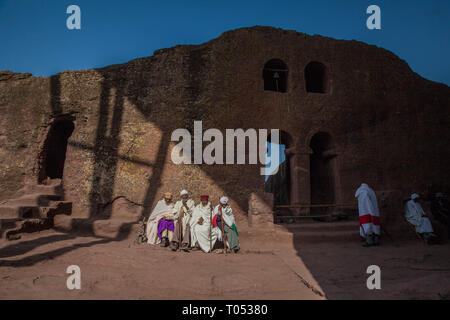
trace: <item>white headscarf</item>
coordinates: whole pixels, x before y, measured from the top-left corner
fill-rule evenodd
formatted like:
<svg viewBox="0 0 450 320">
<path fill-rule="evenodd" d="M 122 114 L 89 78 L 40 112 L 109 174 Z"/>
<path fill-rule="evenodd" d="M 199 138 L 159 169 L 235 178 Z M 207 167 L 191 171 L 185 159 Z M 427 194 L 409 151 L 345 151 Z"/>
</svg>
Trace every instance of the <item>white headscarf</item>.
<svg viewBox="0 0 450 320">
<path fill-rule="evenodd" d="M 227 204 L 228 202 L 228 197 L 224 196 L 223 195 L 220 199 L 220 203 L 223 204 Z"/>
<path fill-rule="evenodd" d="M 411 196 L 411 200 L 412 200 L 416 199 L 420 197 L 417 193 L 413 193 Z"/>
<path fill-rule="evenodd" d="M 361 194 L 365 193 L 367 194 L 369 192 L 370 188 L 366 183 L 362 183 L 358 189 L 356 190 L 355 194 L 355 198 L 358 198 Z"/>
<path fill-rule="evenodd" d="M 158 201 L 157 204 L 150 215 L 148 220 L 150 221 L 151 220 L 156 216 L 161 213 L 165 212 L 169 213 L 173 213 L 173 206 L 174 204 L 172 202 L 168 204 L 167 203 L 163 198 L 162 200 Z"/>
<path fill-rule="evenodd" d="M 190 194 L 189 193 L 188 191 L 183 189 L 180 193 L 180 196 L 182 196 L 186 194 Z"/>
</svg>

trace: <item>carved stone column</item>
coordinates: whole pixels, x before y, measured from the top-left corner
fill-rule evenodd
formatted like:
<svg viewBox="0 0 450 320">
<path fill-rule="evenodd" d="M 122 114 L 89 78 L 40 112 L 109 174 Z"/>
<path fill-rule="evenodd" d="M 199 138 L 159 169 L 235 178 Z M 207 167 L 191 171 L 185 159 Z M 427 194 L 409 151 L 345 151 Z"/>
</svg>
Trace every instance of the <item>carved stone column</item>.
<svg viewBox="0 0 450 320">
<path fill-rule="evenodd" d="M 292 148 L 286 149 L 286 157 L 289 157 L 290 162 L 290 166 L 291 176 L 290 175 L 291 183 L 290 189 L 291 191 L 290 195 L 291 200 L 291 204 L 310 204 L 311 199 L 310 180 L 310 154 L 313 152 L 309 149 L 302 149 L 295 147 Z M 305 214 L 309 214 L 309 209 L 302 209 L 300 212 L 299 208 L 291 211 L 296 215 L 301 213 Z"/>
</svg>

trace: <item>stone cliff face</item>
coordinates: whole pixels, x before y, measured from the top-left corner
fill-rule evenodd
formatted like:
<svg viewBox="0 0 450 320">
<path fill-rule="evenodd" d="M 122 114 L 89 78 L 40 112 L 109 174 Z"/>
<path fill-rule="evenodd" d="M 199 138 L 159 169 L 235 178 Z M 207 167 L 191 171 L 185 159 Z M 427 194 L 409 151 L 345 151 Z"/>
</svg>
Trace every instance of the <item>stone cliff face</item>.
<svg viewBox="0 0 450 320">
<path fill-rule="evenodd" d="M 387 50 L 355 41 L 345 41 L 265 27 L 254 27 L 230 31 L 207 43 L 195 46 L 180 46 L 156 51 L 153 56 L 95 70 L 65 71 L 48 78 L 0 71 L 0 201 L 16 196 L 24 184 L 41 182 L 58 174 L 62 174 L 65 199 L 73 202 L 73 215 L 82 218 L 93 217 L 120 196 L 142 206 L 142 214 L 147 214 L 164 191 L 171 191 L 177 196 L 181 189 L 189 189 L 197 202 L 200 195 L 207 192 L 215 203 L 221 194 L 228 194 L 240 220 L 246 217 L 250 195 L 264 192 L 264 177 L 259 174 L 260 165 L 174 165 L 169 157 L 172 149 L 171 132 L 177 128 L 193 129 L 194 120 L 203 120 L 203 129 L 218 128 L 224 133 L 227 128 L 282 129 L 284 141 L 290 149 L 291 203 L 311 203 L 312 198 L 321 199 L 320 188 L 324 181 L 330 181 L 333 200 L 340 203 L 352 201 L 355 189 L 362 182 L 368 183 L 376 190 L 400 190 L 406 198 L 411 191 L 426 193 L 430 187 L 448 191 L 450 177 L 446 162 L 450 157 L 448 141 L 450 90 L 448 86 L 425 80 L 413 72 L 406 63 Z M 280 59 L 287 68 L 279 74 L 286 77 L 286 93 L 264 90 L 263 70 L 270 59 Z M 50 137 L 52 130 L 60 136 L 69 135 L 63 171 L 54 173 L 48 167 L 49 155 L 60 142 Z M 314 81 L 323 84 L 323 93 L 307 92 L 305 69 L 312 62 L 318 62 L 318 68 L 311 70 Z M 324 180 L 320 172 L 327 171 L 332 180 Z M 312 165 L 315 152 L 321 160 Z M 64 160 L 64 155 L 56 155 L 54 161 Z M 310 171 L 319 170 L 312 178 Z"/>
</svg>

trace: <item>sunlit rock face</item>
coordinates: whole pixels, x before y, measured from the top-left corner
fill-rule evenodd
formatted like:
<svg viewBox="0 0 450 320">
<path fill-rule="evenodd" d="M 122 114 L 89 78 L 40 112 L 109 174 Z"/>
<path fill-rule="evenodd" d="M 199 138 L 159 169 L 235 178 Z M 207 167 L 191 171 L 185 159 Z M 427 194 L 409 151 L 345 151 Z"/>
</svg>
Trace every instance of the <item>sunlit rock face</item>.
<svg viewBox="0 0 450 320">
<path fill-rule="evenodd" d="M 287 204 L 333 203 L 348 203 L 354 201 L 354 191 L 363 181 L 376 190 L 398 190 L 404 198 L 412 191 L 425 194 L 436 188 L 447 192 L 450 179 L 446 160 L 450 158 L 448 142 L 450 93 L 448 86 L 425 80 L 411 70 L 406 63 L 387 50 L 355 41 L 347 41 L 266 27 L 254 27 L 230 31 L 202 45 L 185 45 L 156 51 L 153 56 L 99 69 L 63 72 L 48 78 L 0 71 L 0 201 L 19 196 L 25 184 L 43 183 L 50 178 L 63 178 L 64 198 L 73 202 L 73 217 L 113 216 L 106 211 L 116 199 L 125 199 L 139 208 L 145 216 L 166 190 L 177 195 L 181 189 L 188 189 L 197 202 L 201 194 L 209 194 L 213 204 L 224 194 L 228 196 L 239 220 L 247 220 L 250 195 L 265 192 L 265 179 L 260 173 L 261 165 L 175 165 L 171 159 L 171 150 L 177 142 L 171 142 L 171 133 L 179 127 L 193 131 L 194 120 L 202 120 L 203 129 L 216 128 L 225 133 L 226 128 L 280 129 L 287 151 L 289 182 Z"/>
</svg>

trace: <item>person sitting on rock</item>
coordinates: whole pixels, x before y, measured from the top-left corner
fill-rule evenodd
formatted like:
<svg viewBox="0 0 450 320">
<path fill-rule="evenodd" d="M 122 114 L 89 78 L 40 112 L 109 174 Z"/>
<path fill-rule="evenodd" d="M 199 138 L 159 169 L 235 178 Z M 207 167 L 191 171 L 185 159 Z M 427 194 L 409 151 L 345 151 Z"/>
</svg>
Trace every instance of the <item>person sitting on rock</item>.
<svg viewBox="0 0 450 320">
<path fill-rule="evenodd" d="M 424 241 L 428 244 L 432 244 L 436 241 L 436 236 L 433 232 L 433 228 L 429 219 L 423 210 L 419 202 L 420 197 L 417 193 L 411 194 L 411 200 L 408 201 L 405 206 L 405 217 L 409 223 L 415 226 L 416 232 L 421 235 Z"/>
<path fill-rule="evenodd" d="M 172 201 L 172 194 L 168 192 L 164 194 L 164 197 L 157 204 L 151 214 L 147 222 L 146 230 L 147 242 L 151 244 L 156 244 L 160 243 L 160 247 L 167 247 L 169 243 L 173 236 L 174 226 L 174 218 L 175 220 L 174 211 L 174 205 Z"/>
<path fill-rule="evenodd" d="M 171 242 L 171 249 L 175 252 L 178 248 L 181 241 L 181 249 L 185 251 L 189 251 L 191 234 L 190 233 L 190 224 L 189 224 L 193 211 L 195 204 L 193 200 L 189 198 L 189 192 L 183 189 L 180 193 L 180 200 L 176 202 L 174 207 L 175 213 L 174 212 L 175 218 L 175 226 L 174 234 L 173 238 Z"/>
<path fill-rule="evenodd" d="M 220 198 L 219 203 L 214 209 L 213 213 L 214 217 L 213 221 L 213 225 L 218 227 L 218 237 L 222 242 L 224 237 L 227 245 L 229 249 L 236 253 L 239 251 L 240 247 L 239 240 L 239 236 L 235 222 L 235 218 L 232 209 L 228 203 L 228 197 L 224 196 Z M 222 229 L 223 230 L 225 234 L 222 233 Z M 221 224 L 223 220 L 223 225 Z"/>
<path fill-rule="evenodd" d="M 190 224 L 191 228 L 191 243 L 195 251 L 196 248 L 203 250 L 205 253 L 212 251 L 216 242 L 218 234 L 218 228 L 211 225 L 213 207 L 209 201 L 209 195 L 203 195 L 200 197 L 201 201 L 194 209 Z"/>
</svg>

